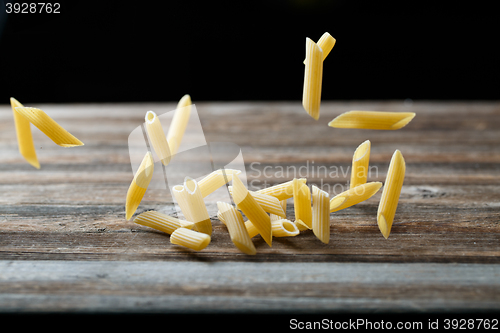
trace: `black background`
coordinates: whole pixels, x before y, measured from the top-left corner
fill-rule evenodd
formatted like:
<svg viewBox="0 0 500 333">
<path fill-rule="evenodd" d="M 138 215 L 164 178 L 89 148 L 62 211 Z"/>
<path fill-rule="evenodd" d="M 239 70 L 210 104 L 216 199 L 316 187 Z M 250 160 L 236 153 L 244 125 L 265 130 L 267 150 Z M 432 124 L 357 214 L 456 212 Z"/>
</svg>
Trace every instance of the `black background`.
<svg viewBox="0 0 500 333">
<path fill-rule="evenodd" d="M 309 37 L 317 41 L 326 30 L 338 40 L 324 64 L 322 100 L 377 99 L 449 100 L 498 99 L 499 94 L 498 17 L 494 2 L 446 2 L 313 0 L 223 1 L 74 1 L 61 1 L 60 14 L 5 14 L 2 7 L 0 46 L 0 100 L 6 102 L 12 96 L 25 103 L 66 102 L 176 101 L 188 92 L 195 101 L 222 100 L 301 100 L 304 73 L 305 39 Z"/>
</svg>

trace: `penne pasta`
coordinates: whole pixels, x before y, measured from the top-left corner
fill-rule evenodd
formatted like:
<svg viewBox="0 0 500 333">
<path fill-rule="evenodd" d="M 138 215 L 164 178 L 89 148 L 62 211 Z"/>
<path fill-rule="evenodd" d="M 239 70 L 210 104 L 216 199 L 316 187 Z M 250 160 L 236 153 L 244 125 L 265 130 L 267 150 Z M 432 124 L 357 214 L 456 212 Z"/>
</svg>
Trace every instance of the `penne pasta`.
<svg viewBox="0 0 500 333">
<path fill-rule="evenodd" d="M 330 243 L 329 242 L 330 236 L 330 214 L 329 197 L 328 193 L 322 190 L 315 186 L 312 186 L 312 199 L 313 203 L 312 214 L 312 229 L 315 236 L 321 241 L 326 244 Z"/>
<path fill-rule="evenodd" d="M 353 156 L 352 165 L 350 184 L 350 188 L 353 188 L 359 185 L 366 183 L 368 174 L 369 161 L 370 157 L 371 141 L 367 140 L 359 145 L 355 151 Z"/>
<path fill-rule="evenodd" d="M 162 163 L 162 164 L 166 166 L 170 163 L 171 157 L 170 149 L 164 132 L 160 121 L 157 115 L 152 111 L 147 111 L 145 118 L 146 130 L 154 150 L 156 154 Z"/>
<path fill-rule="evenodd" d="M 24 107 L 21 103 L 14 98 L 10 98 L 11 105 L 13 112 L 14 119 L 17 138 L 19 150 L 20 154 L 24 157 L 27 162 L 31 164 L 34 168 L 40 169 L 40 165 L 36 153 L 34 143 L 31 130 L 31 124 L 28 119 L 23 116 L 14 109 L 17 107 Z"/>
<path fill-rule="evenodd" d="M 178 228 L 171 234 L 170 238 L 170 242 L 173 244 L 183 246 L 191 249 L 196 251 L 200 251 L 207 247 L 211 240 L 211 238 L 207 233 L 199 232 L 185 228 Z"/>
<path fill-rule="evenodd" d="M 325 32 L 318 41 L 317 44 L 322 50 L 323 52 L 323 62 L 333 48 L 336 42 L 336 39 L 331 36 L 328 32 Z M 304 60 L 304 65 L 306 62 L 306 60 Z"/>
<path fill-rule="evenodd" d="M 386 180 L 379 204 L 377 215 L 377 220 L 379 228 L 384 237 L 387 239 L 390 233 L 398 203 L 405 175 L 405 161 L 400 151 L 396 150 L 392 156 L 387 175 Z"/>
<path fill-rule="evenodd" d="M 235 208 L 231 205 L 223 202 L 217 202 L 218 209 L 222 216 L 224 220 L 232 241 L 238 249 L 247 254 L 252 255 L 256 255 L 256 250 L 254 245 L 252 242 L 244 223 L 243 218 L 240 212 Z"/>
<path fill-rule="evenodd" d="M 304 223 L 304 222 L 299 219 L 300 220 L 295 220 L 294 223 L 297 228 L 299 231 L 308 230 L 312 229 L 312 227 L 310 227 Z"/>
<path fill-rule="evenodd" d="M 334 212 L 350 207 L 366 200 L 373 196 L 379 190 L 382 185 L 382 182 L 372 182 L 359 185 L 353 188 L 343 192 L 337 195 L 330 200 L 330 213 Z"/>
<path fill-rule="evenodd" d="M 311 198 L 311 194 L 308 186 L 297 179 L 293 179 L 293 195 L 295 215 L 295 221 L 299 220 L 303 223 L 310 229 L 312 228 L 312 217 Z"/>
<path fill-rule="evenodd" d="M 169 144 L 171 154 L 174 155 L 177 153 L 181 143 L 183 137 L 190 117 L 192 101 L 189 94 L 185 94 L 178 103 L 177 107 L 170 125 L 169 130 L 167 136 L 167 140 Z"/>
<path fill-rule="evenodd" d="M 75 137 L 57 123 L 51 118 L 43 111 L 37 108 L 27 107 L 15 107 L 15 111 L 22 115 L 22 116 L 39 129 L 55 143 L 60 146 L 64 147 L 68 147 L 81 146 L 85 144 Z"/>
<path fill-rule="evenodd" d="M 320 113 L 322 83 L 323 67 L 323 52 L 321 48 L 309 38 L 306 38 L 306 57 L 305 68 L 302 103 L 304 108 L 308 113 L 312 117 L 316 120 L 318 120 Z"/>
<path fill-rule="evenodd" d="M 252 224 L 250 220 L 246 220 L 248 221 L 245 221 L 245 227 L 248 233 L 250 238 L 252 238 L 259 234 L 259 230 Z"/>
<path fill-rule="evenodd" d="M 284 183 L 279 184 L 263 189 L 257 191 L 255 192 L 270 195 L 275 197 L 280 201 L 288 199 L 293 197 L 293 181 L 289 181 Z M 306 183 L 306 178 L 302 178 L 298 179 L 298 181 L 304 184 Z"/>
<path fill-rule="evenodd" d="M 287 200 L 283 200 L 279 201 L 282 208 L 284 214 L 283 214 L 284 216 L 273 214 L 271 212 L 270 216 L 271 222 L 274 221 L 280 220 L 286 218 L 286 212 L 287 204 Z"/>
<path fill-rule="evenodd" d="M 178 185 L 173 187 L 173 194 L 182 212 L 187 220 L 195 223 L 194 230 L 211 235 L 212 233 L 212 224 L 198 184 L 195 180 L 189 177 L 186 177 L 183 185 Z"/>
<path fill-rule="evenodd" d="M 187 221 L 181 220 L 156 211 L 147 211 L 142 213 L 135 218 L 133 222 L 138 224 L 152 228 L 166 233 L 171 234 L 177 229 L 182 227 L 183 228 L 193 229 L 194 223 Z"/>
<path fill-rule="evenodd" d="M 130 219 L 137 209 L 148 187 L 153 175 L 154 169 L 154 161 L 151 152 L 147 152 L 142 161 L 130 185 L 127 193 L 126 202 L 126 220 Z"/>
<path fill-rule="evenodd" d="M 232 179 L 233 189 L 232 196 L 235 203 L 238 207 L 257 229 L 263 238 L 269 246 L 272 246 L 272 234 L 270 218 L 260 205 L 256 201 L 238 177 L 237 176 Z"/>
<path fill-rule="evenodd" d="M 272 196 L 252 191 L 248 191 L 250 194 L 261 207 L 264 211 L 274 215 L 278 215 L 282 218 L 286 218 L 286 215 L 278 199 Z M 228 185 L 228 190 L 232 196 L 233 187 Z"/>
<path fill-rule="evenodd" d="M 342 128 L 373 129 L 374 130 L 396 130 L 405 126 L 415 117 L 415 113 L 409 112 L 391 112 L 369 111 L 349 111 L 338 116 L 328 123 L 329 127 Z"/>
<path fill-rule="evenodd" d="M 272 228 L 272 235 L 275 237 L 288 237 L 295 236 L 299 234 L 299 230 L 296 225 L 292 222 L 286 219 L 278 219 L 280 220 L 275 220 L 271 222 Z"/>
<path fill-rule="evenodd" d="M 228 169 L 218 169 L 208 175 L 198 182 L 202 195 L 204 198 L 226 184 L 232 180 L 233 175 L 238 175 L 242 172 L 240 170 Z"/>
</svg>

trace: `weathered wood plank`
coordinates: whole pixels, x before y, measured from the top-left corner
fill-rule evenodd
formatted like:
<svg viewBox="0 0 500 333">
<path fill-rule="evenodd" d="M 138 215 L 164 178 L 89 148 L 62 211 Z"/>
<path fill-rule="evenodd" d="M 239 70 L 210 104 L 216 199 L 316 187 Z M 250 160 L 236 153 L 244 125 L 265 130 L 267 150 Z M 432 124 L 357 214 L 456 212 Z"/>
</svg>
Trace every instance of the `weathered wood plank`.
<svg viewBox="0 0 500 333">
<path fill-rule="evenodd" d="M 312 313 L 329 310 L 354 311 L 435 311 L 500 310 L 500 266 L 473 264 L 444 264 L 297 263 L 293 265 L 286 263 L 276 263 L 170 262 L 166 263 L 123 261 L 119 262 L 99 261 L 90 262 L 86 261 L 0 261 L 0 310 L 16 312 L 23 311 L 94 311 L 111 312 L 212 313 L 267 313 L 271 312 Z"/>
</svg>

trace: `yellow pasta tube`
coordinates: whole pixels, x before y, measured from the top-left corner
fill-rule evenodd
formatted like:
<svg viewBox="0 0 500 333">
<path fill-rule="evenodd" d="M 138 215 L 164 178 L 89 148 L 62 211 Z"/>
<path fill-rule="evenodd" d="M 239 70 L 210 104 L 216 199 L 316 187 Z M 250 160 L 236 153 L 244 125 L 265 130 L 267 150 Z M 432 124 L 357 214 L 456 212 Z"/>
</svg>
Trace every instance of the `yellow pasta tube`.
<svg viewBox="0 0 500 333">
<path fill-rule="evenodd" d="M 329 242 L 330 236 L 330 212 L 329 197 L 328 193 L 322 190 L 315 186 L 312 186 L 312 195 L 313 205 L 312 212 L 312 229 L 315 236 L 321 241 L 326 244 L 330 243 Z"/>
<path fill-rule="evenodd" d="M 369 161 L 370 157 L 371 141 L 367 140 L 359 145 L 355 151 L 353 156 L 352 165 L 350 185 L 350 188 L 353 188 L 359 185 L 366 183 L 368 174 Z"/>
<path fill-rule="evenodd" d="M 405 126 L 415 117 L 415 113 L 409 112 L 392 112 L 370 111 L 349 111 L 338 116 L 328 123 L 329 127 L 342 128 L 373 129 L 374 130 L 396 130 Z"/>
<path fill-rule="evenodd" d="M 400 151 L 396 150 L 392 156 L 380 201 L 377 214 L 377 220 L 379 228 L 386 240 L 389 236 L 396 211 L 405 175 L 405 161 Z"/>
<path fill-rule="evenodd" d="M 198 182 L 202 195 L 204 198 L 226 184 L 227 183 L 232 180 L 233 175 L 239 175 L 241 172 L 241 170 L 227 169 L 218 169 L 208 175 Z"/>
<path fill-rule="evenodd" d="M 299 219 L 297 220 L 295 220 L 294 223 L 297 228 L 299 231 L 308 230 L 312 229 L 313 228 L 307 225 Z"/>
<path fill-rule="evenodd" d="M 272 234 L 270 217 L 256 201 L 241 181 L 236 175 L 232 180 L 233 187 L 232 196 L 235 203 L 238 207 L 257 229 L 263 238 L 269 246 L 272 246 Z"/>
<path fill-rule="evenodd" d="M 296 225 L 292 222 L 286 219 L 278 219 L 280 220 L 275 220 L 271 222 L 272 228 L 272 235 L 275 237 L 288 237 L 295 236 L 299 234 L 299 230 Z"/>
<path fill-rule="evenodd" d="M 280 205 L 283 211 L 283 215 L 279 215 L 273 214 L 271 212 L 270 216 L 271 222 L 283 219 L 286 219 L 286 212 L 287 204 L 287 200 L 282 200 L 278 202 L 280 202 Z"/>
<path fill-rule="evenodd" d="M 245 221 L 245 227 L 248 233 L 250 238 L 252 238 L 259 234 L 259 230 L 252 224 L 250 220 L 246 220 L 248 221 Z"/>
<path fill-rule="evenodd" d="M 189 177 L 186 177 L 183 185 L 174 186 L 173 191 L 174 196 L 182 212 L 187 220 L 195 223 L 194 230 L 211 235 L 212 233 L 212 224 L 198 184 L 195 180 Z"/>
<path fill-rule="evenodd" d="M 252 191 L 248 191 L 259 205 L 260 205 L 265 212 L 276 215 L 280 216 L 282 218 L 286 218 L 286 215 L 278 199 L 272 196 Z M 228 185 L 228 190 L 232 196 L 233 187 Z"/>
<path fill-rule="evenodd" d="M 345 191 L 337 195 L 330 200 L 330 213 L 334 212 L 350 207 L 366 200 L 373 196 L 379 190 L 382 185 L 382 182 L 369 182 L 371 183 L 366 183 Z"/>
<path fill-rule="evenodd" d="M 194 223 L 187 221 L 181 220 L 171 216 L 155 211 L 146 211 L 134 218 L 133 222 L 138 224 L 152 228 L 166 233 L 171 234 L 177 229 L 182 227 L 184 228 L 193 229 Z"/>
<path fill-rule="evenodd" d="M 254 245 L 252 242 L 244 223 L 243 218 L 240 212 L 235 208 L 231 205 L 223 202 L 217 202 L 217 206 L 222 215 L 229 233 L 232 241 L 238 249 L 247 254 L 252 255 L 256 255 L 256 250 Z"/>
<path fill-rule="evenodd" d="M 190 117 L 192 101 L 191 100 L 190 95 L 186 94 L 179 101 L 168 131 L 167 138 L 169 145 L 171 154 L 174 155 L 176 154 L 179 148 L 187 126 Z"/>
<path fill-rule="evenodd" d="M 308 114 L 316 120 L 318 120 L 320 113 L 322 83 L 323 67 L 323 52 L 321 48 L 309 38 L 306 38 L 306 59 L 302 101 L 304 109 L 308 112 Z"/>
<path fill-rule="evenodd" d="M 306 225 L 309 229 L 312 228 L 312 214 L 311 199 L 311 195 L 309 187 L 305 184 L 300 182 L 298 179 L 293 179 L 293 195 L 295 215 L 295 220 L 299 220 Z"/>
<path fill-rule="evenodd" d="M 148 187 L 153 175 L 154 169 L 154 161 L 151 152 L 147 152 L 142 161 L 130 185 L 127 193 L 126 202 L 126 220 L 130 219 L 137 209 Z"/>
<path fill-rule="evenodd" d="M 67 147 L 81 146 L 85 144 L 75 137 L 57 123 L 51 118 L 43 111 L 37 108 L 27 107 L 15 107 L 15 111 L 22 115 L 22 116 L 39 129 L 55 143 L 60 146 Z"/>
<path fill-rule="evenodd" d="M 40 165 L 37 157 L 33 140 L 31 129 L 31 122 L 14 109 L 17 107 L 24 107 L 21 103 L 14 98 L 10 98 L 11 106 L 12 107 L 15 125 L 18 144 L 20 154 L 24 157 L 27 162 L 31 164 L 34 168 L 40 169 Z"/>
<path fill-rule="evenodd" d="M 160 121 L 156 113 L 152 111 L 147 111 L 145 118 L 146 130 L 154 150 L 159 159 L 161 160 L 162 164 L 166 166 L 170 163 L 171 157 L 170 149 L 164 132 Z"/>
<path fill-rule="evenodd" d="M 336 39 L 331 36 L 328 32 L 325 32 L 318 41 L 317 44 L 322 50 L 323 52 L 323 62 L 333 48 L 336 42 Z M 306 60 L 304 60 L 304 65 L 306 62 Z"/>
<path fill-rule="evenodd" d="M 207 247 L 211 240 L 211 237 L 205 233 L 199 232 L 185 228 L 178 228 L 171 234 L 170 238 L 170 242 L 173 244 L 183 246 L 191 249 L 196 251 L 200 251 Z"/>
<path fill-rule="evenodd" d="M 260 193 L 270 195 L 275 197 L 280 201 L 288 199 L 293 197 L 293 181 L 290 181 L 279 184 L 263 189 L 257 191 L 257 193 Z M 306 183 L 306 178 L 302 178 L 298 179 L 298 181 L 304 184 Z"/>
</svg>

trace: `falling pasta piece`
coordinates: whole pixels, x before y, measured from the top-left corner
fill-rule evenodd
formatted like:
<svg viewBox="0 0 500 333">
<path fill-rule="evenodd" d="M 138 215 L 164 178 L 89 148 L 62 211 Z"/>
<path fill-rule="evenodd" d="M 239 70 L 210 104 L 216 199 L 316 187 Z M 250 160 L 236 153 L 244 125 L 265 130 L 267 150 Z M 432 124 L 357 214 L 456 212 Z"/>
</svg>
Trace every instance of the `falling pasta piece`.
<svg viewBox="0 0 500 333">
<path fill-rule="evenodd" d="M 372 130 L 396 130 L 405 126 L 415 117 L 415 113 L 407 112 L 392 112 L 370 111 L 349 111 L 338 116 L 328 124 L 330 127 L 341 128 L 374 129 Z"/>
<path fill-rule="evenodd" d="M 257 193 L 260 193 L 270 195 L 275 197 L 280 201 L 288 199 L 293 197 L 293 181 L 294 180 L 279 184 L 266 188 L 257 191 Z M 307 182 L 306 178 L 302 178 L 298 179 L 298 181 L 304 184 Z"/>
<path fill-rule="evenodd" d="M 257 229 L 263 238 L 269 246 L 272 246 L 272 234 L 270 218 L 260 205 L 256 201 L 241 181 L 236 175 L 232 180 L 233 188 L 232 196 L 235 203 L 238 207 Z"/>
<path fill-rule="evenodd" d="M 22 116 L 39 129 L 55 143 L 60 146 L 65 147 L 69 147 L 80 146 L 84 145 L 80 140 L 75 137 L 57 123 L 51 118 L 43 111 L 37 108 L 27 107 L 15 107 L 15 111 L 22 115 Z"/>
<path fill-rule="evenodd" d="M 170 242 L 173 244 L 183 246 L 191 249 L 196 251 L 200 251 L 207 247 L 211 240 L 211 238 L 207 233 L 199 232 L 185 228 L 178 228 L 171 234 L 170 238 Z"/>
<path fill-rule="evenodd" d="M 312 218 L 311 195 L 310 190 L 308 186 L 297 179 L 293 179 L 293 195 L 295 215 L 295 220 L 299 220 L 303 223 L 310 229 L 312 228 Z"/>
<path fill-rule="evenodd" d="M 337 195 L 330 200 L 330 213 L 334 212 L 350 207 L 359 203 L 365 201 L 377 193 L 381 186 L 382 186 L 382 182 L 372 182 L 359 185 L 353 188 L 343 192 Z"/>
<path fill-rule="evenodd" d="M 272 196 L 252 191 L 248 191 L 259 205 L 262 207 L 265 212 L 276 215 L 280 216 L 282 218 L 286 218 L 286 215 L 278 199 Z M 232 186 L 228 186 L 228 189 L 231 195 L 233 190 Z"/>
<path fill-rule="evenodd" d="M 142 161 L 131 183 L 127 193 L 126 204 L 126 220 L 130 219 L 137 209 L 148 187 L 153 175 L 154 169 L 154 161 L 151 152 L 147 152 Z"/>
<path fill-rule="evenodd" d="M 330 214 L 329 197 L 328 193 L 320 189 L 315 186 L 312 186 L 312 198 L 313 202 L 312 215 L 312 229 L 315 236 L 321 241 L 326 244 L 330 243 L 329 242 L 330 236 Z"/>
<path fill-rule="evenodd" d="M 31 129 L 31 122 L 14 109 L 17 107 L 24 107 L 21 103 L 14 98 L 10 98 L 11 106 L 12 107 L 15 125 L 18 144 L 20 154 L 24 157 L 27 162 L 31 164 L 34 168 L 40 169 L 40 165 L 37 157 L 34 145 Z"/>
<path fill-rule="evenodd" d="M 166 233 L 171 234 L 177 229 L 182 227 L 183 228 L 193 229 L 194 223 L 187 221 L 181 220 L 171 216 L 155 211 L 146 211 L 135 217 L 133 222 L 138 224 L 152 228 Z"/>
<path fill-rule="evenodd" d="M 256 255 L 256 250 L 254 245 L 252 242 L 244 223 L 243 218 L 240 212 L 235 208 L 231 205 L 223 202 L 217 202 L 217 206 L 224 220 L 232 241 L 238 249 L 247 254 L 252 255 Z"/>
<path fill-rule="evenodd" d="M 250 238 L 252 238 L 259 234 L 259 230 L 252 224 L 250 220 L 246 220 L 248 221 L 245 221 L 245 227 L 248 233 Z"/>
<path fill-rule="evenodd" d="M 295 236 L 299 234 L 299 230 L 296 225 L 292 222 L 286 219 L 278 219 L 280 220 L 275 220 L 271 222 L 272 228 L 272 235 L 275 237 L 290 237 Z"/>
<path fill-rule="evenodd" d="M 368 174 L 369 161 L 370 157 L 371 141 L 367 140 L 359 145 L 355 151 L 352 162 L 351 178 L 350 183 L 350 188 L 353 188 L 359 185 L 366 183 Z"/>
<path fill-rule="evenodd" d="M 396 211 L 405 175 L 405 161 L 400 151 L 396 150 L 392 156 L 380 201 L 377 214 L 377 220 L 379 228 L 386 240 L 389 236 Z"/>
<path fill-rule="evenodd" d="M 184 185 L 178 185 L 173 187 L 173 194 L 182 212 L 187 220 L 195 223 L 194 230 L 211 235 L 212 233 L 212 224 L 198 184 L 195 180 L 189 177 L 185 177 Z"/>
<path fill-rule="evenodd" d="M 162 164 L 166 166 L 170 163 L 171 157 L 170 149 L 164 132 L 160 121 L 156 113 L 152 111 L 148 111 L 145 116 L 146 130 L 154 150 L 156 154 L 162 163 Z"/>
<path fill-rule="evenodd" d="M 187 126 L 190 117 L 192 102 L 189 94 L 185 94 L 178 103 L 177 107 L 170 125 L 169 130 L 167 136 L 167 140 L 169 144 L 171 154 L 173 155 L 177 154 L 179 148 Z"/>
<path fill-rule="evenodd" d="M 333 48 L 336 42 L 336 39 L 331 36 L 328 32 L 325 32 L 318 41 L 317 44 L 322 50 L 323 52 L 323 62 Z M 304 65 L 306 62 L 306 60 L 304 60 Z"/>
<path fill-rule="evenodd" d="M 226 184 L 232 180 L 233 175 L 239 175 L 241 172 L 241 170 L 227 169 L 219 169 L 214 171 L 199 181 L 198 185 L 204 198 Z"/>
<path fill-rule="evenodd" d="M 323 52 L 321 48 L 309 38 L 306 38 L 306 57 L 305 68 L 302 103 L 304 108 L 310 116 L 317 120 L 319 120 L 321 99 L 323 69 Z"/>
</svg>

